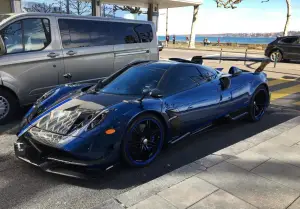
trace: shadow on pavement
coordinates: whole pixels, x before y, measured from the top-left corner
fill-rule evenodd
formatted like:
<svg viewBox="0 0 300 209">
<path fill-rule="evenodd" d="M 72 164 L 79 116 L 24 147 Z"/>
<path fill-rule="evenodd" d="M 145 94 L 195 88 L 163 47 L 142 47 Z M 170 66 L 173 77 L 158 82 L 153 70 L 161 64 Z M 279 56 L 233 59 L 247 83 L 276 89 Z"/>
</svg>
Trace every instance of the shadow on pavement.
<svg viewBox="0 0 300 209">
<path fill-rule="evenodd" d="M 194 136 L 181 141 L 174 145 L 170 146 L 165 150 L 161 154 L 156 161 L 149 166 L 141 169 L 135 169 L 119 166 L 103 174 L 99 175 L 99 178 L 90 180 L 80 180 L 63 177 L 45 173 L 38 169 L 20 162 L 14 158 L 10 159 L 10 170 L 1 171 L 2 164 L 0 164 L 0 197 L 1 207 L 6 208 L 13 208 L 34 198 L 38 198 L 41 194 L 45 193 L 44 198 L 48 199 L 46 191 L 54 189 L 58 187 L 60 192 L 64 193 L 64 188 L 74 187 L 78 189 L 82 190 L 82 197 L 87 192 L 95 191 L 100 194 L 103 190 L 110 190 L 110 195 L 102 198 L 110 198 L 134 187 L 150 181 L 167 173 L 229 146 L 275 126 L 299 115 L 299 113 L 292 111 L 284 111 L 278 108 L 270 108 L 263 119 L 257 123 L 251 123 L 245 120 L 237 121 L 221 125 L 212 131 Z M 57 198 L 64 199 L 63 195 Z"/>
</svg>

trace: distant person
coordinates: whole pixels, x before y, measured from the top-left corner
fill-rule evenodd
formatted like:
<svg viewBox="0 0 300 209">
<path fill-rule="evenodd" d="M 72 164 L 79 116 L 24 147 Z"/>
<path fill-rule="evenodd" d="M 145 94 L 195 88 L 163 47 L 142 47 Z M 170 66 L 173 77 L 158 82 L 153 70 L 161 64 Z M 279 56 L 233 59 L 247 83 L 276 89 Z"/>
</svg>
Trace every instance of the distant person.
<svg viewBox="0 0 300 209">
<path fill-rule="evenodd" d="M 186 36 L 186 42 L 189 43 L 189 38 L 190 37 Z"/>
<path fill-rule="evenodd" d="M 204 38 L 203 40 L 203 44 L 205 47 L 206 43 L 206 38 Z"/>
<path fill-rule="evenodd" d="M 170 36 L 168 34 L 166 37 L 166 45 L 167 47 L 170 39 Z"/>
<path fill-rule="evenodd" d="M 176 42 L 176 37 L 177 36 L 173 35 L 173 44 L 177 43 Z"/>
<path fill-rule="evenodd" d="M 219 47 L 220 45 L 220 38 L 218 38 L 218 43 L 217 41 Z"/>
</svg>

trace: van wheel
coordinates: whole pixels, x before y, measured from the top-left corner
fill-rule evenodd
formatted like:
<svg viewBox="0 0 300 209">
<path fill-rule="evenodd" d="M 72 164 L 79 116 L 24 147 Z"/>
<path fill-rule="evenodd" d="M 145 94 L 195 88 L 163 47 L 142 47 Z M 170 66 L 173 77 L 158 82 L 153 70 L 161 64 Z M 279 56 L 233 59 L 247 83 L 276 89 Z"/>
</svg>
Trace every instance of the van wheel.
<svg viewBox="0 0 300 209">
<path fill-rule="evenodd" d="M 16 111 L 18 110 L 18 101 L 16 97 L 13 94 L 6 90 L 2 89 L 0 89 L 0 125 L 6 124 L 10 122 L 16 115 Z"/>
</svg>

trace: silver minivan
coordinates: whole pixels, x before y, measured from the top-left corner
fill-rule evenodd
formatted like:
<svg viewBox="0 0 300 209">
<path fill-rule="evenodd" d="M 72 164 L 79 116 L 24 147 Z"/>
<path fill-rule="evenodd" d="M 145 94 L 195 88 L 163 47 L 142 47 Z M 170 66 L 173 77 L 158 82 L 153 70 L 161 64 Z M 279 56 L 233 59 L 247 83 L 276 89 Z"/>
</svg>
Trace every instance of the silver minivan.
<svg viewBox="0 0 300 209">
<path fill-rule="evenodd" d="M 58 85 L 74 82 L 84 82 L 93 83 L 107 76 L 131 62 L 137 60 L 159 60 L 156 32 L 155 26 L 152 22 L 94 17 L 88 17 L 68 15 L 33 13 L 24 13 L 22 14 L 0 14 L 0 124 L 4 124 L 12 118 L 20 105 L 22 106 L 33 103 L 42 95 L 49 90 Z"/>
</svg>

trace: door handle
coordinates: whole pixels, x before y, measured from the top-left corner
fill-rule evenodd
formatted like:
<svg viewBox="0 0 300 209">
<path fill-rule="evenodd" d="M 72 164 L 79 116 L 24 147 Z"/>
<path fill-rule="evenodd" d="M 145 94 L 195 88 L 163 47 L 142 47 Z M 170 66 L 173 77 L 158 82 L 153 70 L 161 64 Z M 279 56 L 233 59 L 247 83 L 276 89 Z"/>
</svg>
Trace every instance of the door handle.
<svg viewBox="0 0 300 209">
<path fill-rule="evenodd" d="M 69 51 L 65 54 L 72 56 L 76 54 L 77 54 L 77 52 L 70 50 L 72 51 Z"/>
<path fill-rule="evenodd" d="M 55 57 L 59 56 L 59 54 L 52 52 L 47 55 L 47 56 L 51 58 L 55 58 Z"/>
</svg>

